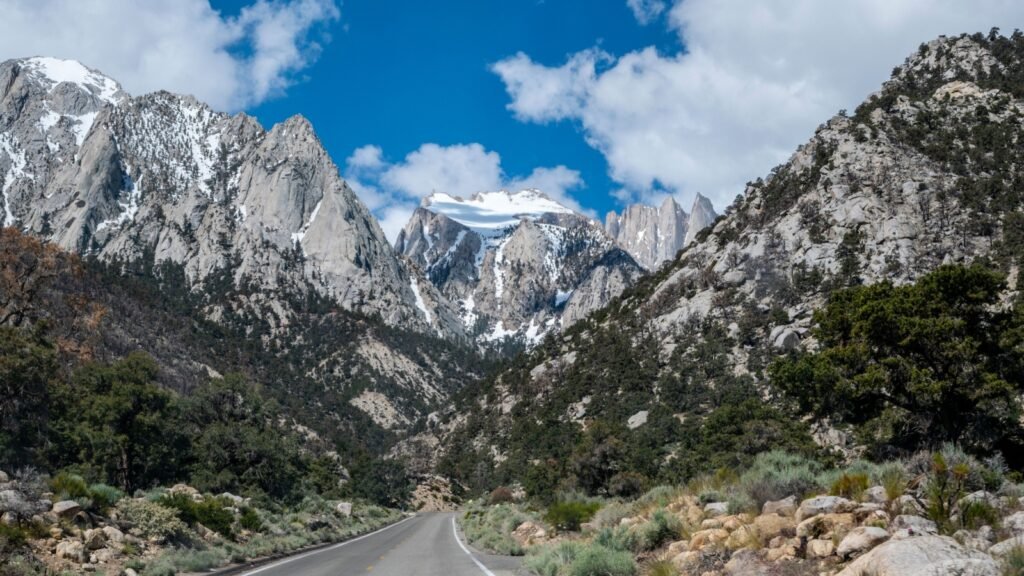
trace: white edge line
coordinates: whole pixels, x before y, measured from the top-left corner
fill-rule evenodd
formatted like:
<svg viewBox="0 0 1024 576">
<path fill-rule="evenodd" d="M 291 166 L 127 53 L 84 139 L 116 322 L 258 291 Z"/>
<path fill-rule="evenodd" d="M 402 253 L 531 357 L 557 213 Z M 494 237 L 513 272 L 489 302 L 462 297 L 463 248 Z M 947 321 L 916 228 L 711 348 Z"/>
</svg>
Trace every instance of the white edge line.
<svg viewBox="0 0 1024 576">
<path fill-rule="evenodd" d="M 453 533 L 456 541 L 464 552 L 465 552 L 481 571 L 487 576 L 495 576 L 495 574 L 491 571 L 474 556 L 471 552 L 462 542 L 458 534 L 455 515 L 452 518 L 452 523 Z"/>
<path fill-rule="evenodd" d="M 249 576 L 255 574 L 310 556 L 339 548 L 358 541 L 372 536 L 395 527 L 415 517 L 414 515 L 397 522 L 389 525 L 367 534 L 330 546 L 291 557 L 248 572 L 243 573 L 239 576 Z"/>
</svg>

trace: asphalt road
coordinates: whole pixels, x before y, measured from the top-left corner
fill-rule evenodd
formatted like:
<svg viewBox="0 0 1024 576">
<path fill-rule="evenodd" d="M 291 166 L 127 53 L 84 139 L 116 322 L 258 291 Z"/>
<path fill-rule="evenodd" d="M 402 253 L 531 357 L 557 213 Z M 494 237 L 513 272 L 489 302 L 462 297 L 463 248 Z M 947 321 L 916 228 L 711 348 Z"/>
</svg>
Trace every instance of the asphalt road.
<svg viewBox="0 0 1024 576">
<path fill-rule="evenodd" d="M 519 559 L 487 555 L 469 548 L 461 532 L 457 534 L 453 513 L 428 513 L 416 516 L 371 534 L 319 550 L 284 559 L 243 573 L 242 576 L 506 576 L 527 574 L 519 569 Z"/>
</svg>

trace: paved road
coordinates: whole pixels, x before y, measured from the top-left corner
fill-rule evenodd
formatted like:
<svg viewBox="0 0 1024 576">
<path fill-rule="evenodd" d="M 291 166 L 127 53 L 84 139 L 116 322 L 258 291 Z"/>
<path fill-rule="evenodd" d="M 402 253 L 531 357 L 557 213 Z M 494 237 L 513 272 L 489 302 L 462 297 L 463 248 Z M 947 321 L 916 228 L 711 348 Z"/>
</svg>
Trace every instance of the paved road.
<svg viewBox="0 0 1024 576">
<path fill-rule="evenodd" d="M 430 513 L 419 515 L 374 533 L 313 552 L 289 558 L 246 572 L 241 576 L 493 576 L 510 576 L 526 573 L 519 571 L 519 559 L 485 555 L 468 547 L 461 532 L 456 535 L 453 513 Z"/>
</svg>

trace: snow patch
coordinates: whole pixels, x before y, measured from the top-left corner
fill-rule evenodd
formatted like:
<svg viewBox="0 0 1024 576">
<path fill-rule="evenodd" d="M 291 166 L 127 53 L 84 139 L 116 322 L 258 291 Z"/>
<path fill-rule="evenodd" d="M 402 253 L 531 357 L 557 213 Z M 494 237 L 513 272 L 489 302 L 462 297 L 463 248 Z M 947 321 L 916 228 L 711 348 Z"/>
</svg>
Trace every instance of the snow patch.
<svg viewBox="0 0 1024 576">
<path fill-rule="evenodd" d="M 12 164 L 7 173 L 4 177 L 2 190 L 4 214 L 3 226 L 13 226 L 18 221 L 11 209 L 8 193 L 13 184 L 20 178 L 27 178 L 34 179 L 34 176 L 24 172 L 27 164 L 24 150 L 15 151 L 13 142 L 9 134 L 0 134 L 0 151 L 6 154 Z"/>
<path fill-rule="evenodd" d="M 478 193 L 467 199 L 443 193 L 434 193 L 424 199 L 422 203 L 423 207 L 435 213 L 442 214 L 485 237 L 500 235 L 504 229 L 517 224 L 520 220 L 527 219 L 534 220 L 546 213 L 561 213 L 572 214 L 573 210 L 549 198 L 538 190 L 525 190 L 514 193 L 503 191 Z"/>
<path fill-rule="evenodd" d="M 293 245 L 301 245 L 305 235 L 314 222 L 322 205 L 323 199 L 321 199 L 316 205 L 313 210 L 308 221 L 301 227 L 299 231 L 292 234 L 291 238 Z"/>
<path fill-rule="evenodd" d="M 432 324 L 433 322 L 432 316 L 421 294 L 417 280 L 415 276 L 410 276 L 410 286 L 413 292 L 416 306 L 424 315 L 428 324 Z"/>
<path fill-rule="evenodd" d="M 104 221 L 97 225 L 96 232 L 99 232 L 109 227 L 119 227 L 128 222 L 133 221 L 139 210 L 139 201 L 141 197 L 141 179 L 138 184 L 131 180 L 130 176 L 126 175 L 125 178 L 123 191 L 128 193 L 126 200 L 118 203 L 122 210 L 120 214 L 114 218 Z"/>
<path fill-rule="evenodd" d="M 37 57 L 24 60 L 24 66 L 35 78 L 47 81 L 51 84 L 50 89 L 54 89 L 58 85 L 66 82 L 71 83 L 109 103 L 114 104 L 118 102 L 117 94 L 122 90 L 116 81 L 96 71 L 92 70 L 75 60 L 65 60 L 48 57 Z"/>
<path fill-rule="evenodd" d="M 555 302 L 555 307 L 559 307 L 566 303 L 570 298 L 575 290 L 573 289 L 566 291 L 558 290 L 556 291 Z"/>
</svg>

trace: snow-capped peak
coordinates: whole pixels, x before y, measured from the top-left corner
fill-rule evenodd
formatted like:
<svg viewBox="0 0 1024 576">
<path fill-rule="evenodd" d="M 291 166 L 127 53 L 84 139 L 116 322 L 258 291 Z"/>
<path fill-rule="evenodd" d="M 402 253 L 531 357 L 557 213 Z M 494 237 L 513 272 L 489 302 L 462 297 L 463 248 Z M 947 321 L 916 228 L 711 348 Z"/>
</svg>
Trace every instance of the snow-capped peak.
<svg viewBox="0 0 1024 576">
<path fill-rule="evenodd" d="M 120 85 L 114 80 L 97 71 L 93 70 L 74 60 L 66 60 L 49 57 L 35 57 L 23 60 L 23 66 L 37 79 L 46 81 L 51 85 L 51 89 L 64 82 L 75 84 L 84 90 L 109 103 L 116 104 L 123 96 Z"/>
<path fill-rule="evenodd" d="M 571 209 L 551 199 L 535 188 L 512 193 L 507 191 L 483 192 L 475 194 L 468 199 L 443 193 L 434 193 L 422 200 L 422 207 L 432 212 L 444 215 L 462 224 L 483 236 L 493 236 L 524 219 L 534 220 L 547 213 L 575 213 Z"/>
</svg>

